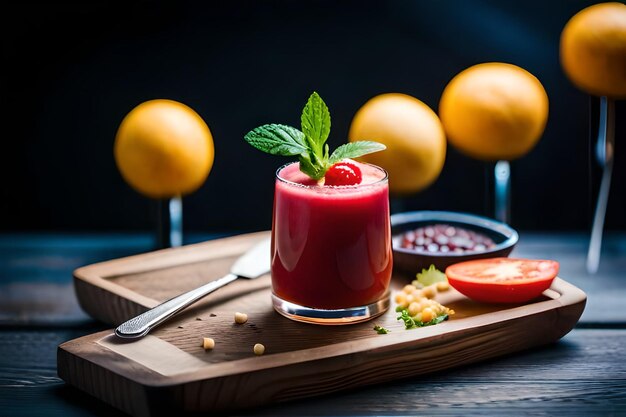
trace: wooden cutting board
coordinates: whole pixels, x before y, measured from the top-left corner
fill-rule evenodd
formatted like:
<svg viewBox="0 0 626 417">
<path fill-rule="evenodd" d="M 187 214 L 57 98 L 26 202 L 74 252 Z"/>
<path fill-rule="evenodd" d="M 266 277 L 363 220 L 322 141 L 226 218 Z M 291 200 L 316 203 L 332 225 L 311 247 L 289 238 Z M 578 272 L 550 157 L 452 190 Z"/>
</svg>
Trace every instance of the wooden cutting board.
<svg viewBox="0 0 626 417">
<path fill-rule="evenodd" d="M 450 320 L 435 326 L 406 330 L 393 309 L 369 322 L 345 326 L 319 326 L 291 321 L 273 311 L 270 299 L 270 277 L 266 276 L 253 281 L 239 280 L 210 295 L 138 341 L 122 342 L 109 330 L 64 343 L 58 347 L 58 374 L 68 383 L 132 415 L 147 416 L 165 413 L 215 411 L 249 407 L 330 393 L 351 388 L 419 375 L 479 361 L 556 341 L 571 330 L 583 312 L 586 296 L 581 290 L 558 278 L 539 300 L 523 305 L 490 305 L 475 303 L 453 290 L 439 294 L 437 299 L 458 312 Z M 226 274 L 235 259 L 268 233 L 262 232 L 145 254 L 88 266 L 75 271 L 75 286 L 80 305 L 92 316 L 112 325 L 116 325 L 160 302 Z M 393 277 L 392 292 L 400 290 L 413 277 L 398 275 Z M 244 325 L 234 324 L 235 311 L 247 312 L 249 319 Z M 203 336 L 216 340 L 215 350 L 205 351 L 201 346 Z M 254 343 L 263 343 L 267 349 L 263 356 L 253 355 Z M 389 334 L 379 335 L 372 329 L 375 323 L 392 330 Z"/>
</svg>

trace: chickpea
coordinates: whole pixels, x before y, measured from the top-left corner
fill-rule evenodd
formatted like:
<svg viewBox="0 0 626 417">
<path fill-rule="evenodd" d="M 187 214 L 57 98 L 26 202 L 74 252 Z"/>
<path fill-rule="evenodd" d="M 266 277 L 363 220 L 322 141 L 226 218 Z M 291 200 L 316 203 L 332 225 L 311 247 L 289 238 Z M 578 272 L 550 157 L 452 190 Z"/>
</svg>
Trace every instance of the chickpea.
<svg viewBox="0 0 626 417">
<path fill-rule="evenodd" d="M 409 285 L 405 285 L 405 288 L 404 286 L 403 290 L 406 294 L 410 294 L 416 290 L 416 287 L 412 285 L 408 284 Z"/>
<path fill-rule="evenodd" d="M 214 339 L 205 337 L 204 339 L 203 337 L 203 342 L 202 347 L 206 350 L 211 350 L 215 347 L 215 343 Z"/>
<path fill-rule="evenodd" d="M 396 303 L 402 306 L 406 306 L 406 295 L 404 292 L 400 292 L 396 294 L 395 299 Z"/>
<path fill-rule="evenodd" d="M 436 284 L 436 289 L 439 291 L 445 291 L 449 290 L 450 286 L 448 282 L 449 281 L 442 281 L 437 283 Z"/>
<path fill-rule="evenodd" d="M 421 311 L 422 321 L 424 322 L 428 322 L 434 319 L 436 316 L 433 310 L 429 307 L 428 307 Z"/>
<path fill-rule="evenodd" d="M 455 314 L 454 310 L 448 308 L 437 302 L 434 298 L 437 294 L 440 288 L 443 290 L 449 289 L 449 284 L 446 282 L 439 282 L 425 287 L 415 281 L 412 285 L 405 285 L 401 291 L 395 294 L 395 300 L 399 307 L 398 311 L 403 309 L 407 311 L 408 315 L 417 322 L 427 323 L 444 314 L 451 315 Z"/>
<path fill-rule="evenodd" d="M 265 351 L 265 346 L 262 344 L 258 343 L 254 345 L 253 350 L 256 355 L 263 355 Z"/>
<path fill-rule="evenodd" d="M 408 312 L 411 317 L 415 316 L 417 314 L 421 311 L 422 307 L 418 302 L 412 302 L 408 307 Z"/>
<path fill-rule="evenodd" d="M 431 285 L 432 286 L 428 286 L 423 289 L 422 290 L 422 295 L 427 298 L 433 298 L 436 294 L 437 291 L 435 287 Z"/>
<path fill-rule="evenodd" d="M 238 312 L 236 312 L 234 317 L 235 323 L 240 324 L 246 323 L 248 319 L 248 318 L 247 314 Z"/>
</svg>

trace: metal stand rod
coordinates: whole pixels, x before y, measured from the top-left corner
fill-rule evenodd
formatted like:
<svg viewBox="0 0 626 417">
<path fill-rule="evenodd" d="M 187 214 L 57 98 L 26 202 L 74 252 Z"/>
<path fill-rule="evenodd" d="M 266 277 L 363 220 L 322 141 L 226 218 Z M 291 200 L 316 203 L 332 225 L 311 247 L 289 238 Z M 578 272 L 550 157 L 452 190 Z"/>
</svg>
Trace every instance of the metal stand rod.
<svg viewBox="0 0 626 417">
<path fill-rule="evenodd" d="M 182 217 L 183 213 L 182 206 L 182 198 L 179 196 L 168 199 L 158 200 L 157 244 L 158 248 L 165 248 L 182 246 Z"/>
<path fill-rule="evenodd" d="M 603 230 L 610 188 L 611 179 L 613 167 L 614 145 L 615 117 L 615 109 L 614 100 L 606 97 L 601 97 L 600 108 L 600 115 L 599 132 L 596 147 L 596 158 L 599 165 L 603 168 L 603 172 L 593 223 L 586 264 L 587 272 L 594 275 L 598 270 L 600 260 Z"/>
<path fill-rule="evenodd" d="M 494 198 L 495 196 L 494 204 L 495 218 L 504 223 L 509 223 L 510 219 L 510 171 L 510 166 L 509 161 L 501 160 L 496 163 L 494 170 L 495 186 Z"/>
</svg>

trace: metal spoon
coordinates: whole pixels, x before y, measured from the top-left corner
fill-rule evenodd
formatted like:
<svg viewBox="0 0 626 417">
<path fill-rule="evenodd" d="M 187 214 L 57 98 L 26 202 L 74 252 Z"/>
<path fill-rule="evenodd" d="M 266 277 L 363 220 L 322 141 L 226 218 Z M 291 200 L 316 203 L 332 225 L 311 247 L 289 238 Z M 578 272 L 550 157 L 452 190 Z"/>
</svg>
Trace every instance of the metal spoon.
<svg viewBox="0 0 626 417">
<path fill-rule="evenodd" d="M 231 268 L 230 273 L 219 279 L 177 296 L 123 323 L 115 330 L 115 334 L 119 337 L 127 339 L 141 338 L 147 334 L 150 330 L 169 319 L 183 309 L 216 290 L 240 278 L 254 279 L 266 274 L 270 271 L 270 240 L 268 237 L 256 245 L 235 261 Z"/>
</svg>

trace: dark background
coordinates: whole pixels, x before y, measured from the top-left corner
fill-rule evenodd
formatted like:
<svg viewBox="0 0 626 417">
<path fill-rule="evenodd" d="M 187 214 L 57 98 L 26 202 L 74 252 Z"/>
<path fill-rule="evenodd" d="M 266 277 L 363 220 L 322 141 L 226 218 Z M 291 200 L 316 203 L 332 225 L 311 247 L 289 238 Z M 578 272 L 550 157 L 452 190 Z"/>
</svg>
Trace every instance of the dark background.
<svg viewBox="0 0 626 417">
<path fill-rule="evenodd" d="M 1 86 L 1 189 L 0 230 L 125 231 L 151 228 L 154 204 L 127 187 L 116 169 L 112 152 L 117 126 L 128 111 L 145 100 L 159 98 L 178 100 L 195 109 L 208 122 L 215 140 L 216 160 L 208 181 L 199 191 L 185 199 L 185 228 L 198 231 L 244 231 L 270 228 L 274 170 L 286 160 L 259 153 L 243 142 L 243 135 L 252 128 L 270 121 L 298 125 L 300 112 L 311 91 L 317 90 L 330 107 L 332 117 L 331 148 L 345 142 L 352 116 L 370 97 L 387 92 L 401 92 L 417 97 L 436 110 L 441 93 L 451 77 L 471 65 L 488 61 L 502 61 L 522 66 L 540 79 L 550 97 L 550 116 L 544 136 L 532 153 L 512 163 L 512 226 L 525 230 L 589 229 L 600 175 L 590 157 L 589 129 L 596 126 L 598 99 L 592 99 L 572 86 L 563 73 L 558 60 L 558 43 L 561 30 L 571 16 L 594 1 L 529 1 L 503 2 L 499 0 L 413 1 L 230 1 L 201 3 L 153 1 L 118 3 L 102 2 L 22 3 L 5 6 L 0 14 L 2 45 Z M 428 190 L 393 203 L 404 210 L 441 209 L 490 214 L 488 174 L 493 166 L 467 158 L 449 147 L 445 167 L 439 179 Z M 617 102 L 616 163 L 607 217 L 607 229 L 626 229 L 626 152 L 624 148 L 626 105 Z"/>
</svg>

